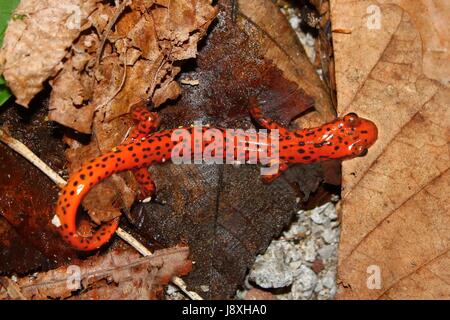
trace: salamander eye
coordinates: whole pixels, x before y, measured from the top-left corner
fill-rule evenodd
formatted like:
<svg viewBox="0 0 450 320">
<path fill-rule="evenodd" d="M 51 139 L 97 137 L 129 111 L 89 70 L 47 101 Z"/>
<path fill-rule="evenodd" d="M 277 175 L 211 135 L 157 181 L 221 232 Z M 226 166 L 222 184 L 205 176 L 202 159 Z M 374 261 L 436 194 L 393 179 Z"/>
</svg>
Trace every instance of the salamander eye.
<svg viewBox="0 0 450 320">
<path fill-rule="evenodd" d="M 345 114 L 344 119 L 343 117 L 344 122 L 347 126 L 354 127 L 358 126 L 360 122 L 360 120 L 357 114 L 355 113 L 350 113 L 346 115 Z"/>
</svg>

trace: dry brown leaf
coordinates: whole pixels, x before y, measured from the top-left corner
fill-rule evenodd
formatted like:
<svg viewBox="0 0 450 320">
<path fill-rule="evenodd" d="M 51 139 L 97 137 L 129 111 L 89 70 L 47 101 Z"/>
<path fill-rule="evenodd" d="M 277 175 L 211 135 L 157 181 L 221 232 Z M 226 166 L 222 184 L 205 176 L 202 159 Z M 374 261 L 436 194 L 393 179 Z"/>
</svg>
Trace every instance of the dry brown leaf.
<svg viewBox="0 0 450 320">
<path fill-rule="evenodd" d="M 11 284 L 5 280 L 0 282 L 4 286 L 0 288 L 0 300 L 20 297 L 28 299 L 75 299 L 79 300 L 92 299 L 118 300 L 155 299 L 161 296 L 162 286 L 166 284 L 175 276 L 188 274 L 192 265 L 188 259 L 189 251 L 187 247 L 175 247 L 170 249 L 158 250 L 153 256 L 143 257 L 133 249 L 117 249 L 106 254 L 92 257 L 82 262 L 78 265 L 73 265 L 21 278 Z M 14 297 L 10 297 L 11 293 L 14 293 Z"/>
<path fill-rule="evenodd" d="M 95 8 L 96 3 L 101 0 L 22 0 L 14 13 L 13 19 L 9 22 L 0 56 L 0 70 L 3 74 L 9 87 L 16 97 L 16 102 L 24 106 L 28 106 L 29 102 L 38 92 L 42 90 L 44 81 L 58 72 L 62 67 L 61 61 L 67 55 L 67 49 L 78 36 L 83 25 L 87 22 L 87 18 Z"/>
<path fill-rule="evenodd" d="M 68 154 L 70 172 L 77 170 L 80 164 L 122 143 L 126 136 L 131 125 L 128 115 L 133 106 L 144 101 L 151 100 L 156 107 L 170 99 L 176 99 L 182 90 L 174 79 L 181 69 L 173 64 L 196 56 L 198 40 L 204 36 L 209 25 L 215 16 L 217 10 L 206 0 L 187 1 L 183 0 L 158 1 L 156 6 L 152 1 L 134 0 L 115 7 L 107 2 L 98 3 L 97 8 L 89 18 L 91 24 L 75 42 L 64 64 L 64 68 L 51 83 L 53 89 L 51 94 L 48 118 L 83 133 L 95 134 L 89 145 L 84 146 L 68 138 L 70 148 Z M 133 184 L 134 179 L 127 173 L 115 178 L 116 183 L 111 183 L 113 179 L 109 179 L 95 188 L 83 202 L 94 221 L 101 222 L 120 215 L 120 208 L 130 208 L 136 189 L 129 189 L 124 182 Z M 121 201 L 114 204 L 115 200 Z"/>
<path fill-rule="evenodd" d="M 314 111 L 304 115 L 295 122 L 302 127 L 308 127 L 320 125 L 335 118 L 330 97 L 322 81 L 321 81 L 314 68 L 310 67 L 310 62 L 307 57 L 303 52 L 299 52 L 299 48 L 303 48 L 297 36 L 292 30 L 290 25 L 283 15 L 279 14 L 274 14 L 274 6 L 271 1 L 263 0 L 239 0 L 239 9 L 241 13 L 246 19 L 239 21 L 242 27 L 253 39 L 261 44 L 261 53 L 267 60 L 272 60 L 277 67 L 282 71 L 285 78 L 295 83 L 309 95 L 314 97 Z"/>
<path fill-rule="evenodd" d="M 449 82 L 435 66 L 442 66 L 442 59 L 448 52 L 449 37 L 436 29 L 444 17 L 450 18 L 450 6 L 440 1 L 433 2 L 423 1 L 382 1 L 382 4 L 372 1 L 337 1 L 332 1 L 332 16 L 336 64 L 336 75 L 338 98 L 338 109 L 341 114 L 353 111 L 376 122 L 379 128 L 379 140 L 366 157 L 345 162 L 343 166 L 342 225 L 338 273 L 341 286 L 338 297 L 342 299 L 355 298 L 386 299 L 409 298 L 450 298 L 450 275 L 448 271 L 450 240 L 450 208 L 447 198 L 449 190 L 449 166 L 450 90 L 444 84 Z M 427 23 L 418 16 L 427 11 L 430 15 Z M 437 42 L 441 47 L 447 45 L 447 53 L 436 49 Z M 376 281 L 378 269 L 381 273 L 380 283 Z M 377 29 L 377 16 L 381 19 Z"/>
</svg>

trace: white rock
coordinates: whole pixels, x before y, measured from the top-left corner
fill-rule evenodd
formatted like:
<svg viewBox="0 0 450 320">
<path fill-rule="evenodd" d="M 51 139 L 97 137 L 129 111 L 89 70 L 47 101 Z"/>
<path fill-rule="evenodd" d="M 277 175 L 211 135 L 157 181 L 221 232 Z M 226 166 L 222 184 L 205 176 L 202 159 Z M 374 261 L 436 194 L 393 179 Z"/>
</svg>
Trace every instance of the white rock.
<svg viewBox="0 0 450 320">
<path fill-rule="evenodd" d="M 298 277 L 300 273 L 300 268 L 303 264 L 303 261 L 299 260 L 300 261 L 295 261 L 290 263 L 289 266 L 293 273 L 294 277 Z"/>
<path fill-rule="evenodd" d="M 292 286 L 292 291 L 293 299 L 306 299 L 310 298 L 318 281 L 317 275 L 311 269 L 304 265 L 303 264 L 300 268 L 298 277 L 294 282 Z"/>
<path fill-rule="evenodd" d="M 208 285 L 201 285 L 200 288 L 203 292 L 209 292 L 210 289 Z"/>
<path fill-rule="evenodd" d="M 319 249 L 318 252 L 320 256 L 323 260 L 327 260 L 328 259 L 334 254 L 336 250 L 336 246 L 332 245 L 326 245 Z"/>
<path fill-rule="evenodd" d="M 288 264 L 290 264 L 293 262 L 300 261 L 302 258 L 302 254 L 299 248 L 294 245 L 295 244 L 290 243 L 290 248 L 284 252 L 285 256 L 285 257 L 284 261 Z"/>
<path fill-rule="evenodd" d="M 315 260 L 317 254 L 314 240 L 308 240 L 305 246 L 304 247 L 304 254 L 303 258 L 305 261 L 312 262 Z"/>
<path fill-rule="evenodd" d="M 326 213 L 329 219 L 331 220 L 335 220 L 339 217 L 338 216 L 335 206 L 333 204 L 329 203 L 330 206 L 327 208 Z"/>
<path fill-rule="evenodd" d="M 337 287 L 336 285 L 332 288 L 330 288 L 329 297 L 328 299 L 334 299 L 335 296 L 337 292 Z"/>
<path fill-rule="evenodd" d="M 315 287 L 314 292 L 318 293 L 323 290 L 323 286 L 321 282 L 322 281 L 318 281 L 318 282 Z"/>
<path fill-rule="evenodd" d="M 278 250 L 273 249 L 277 246 L 271 246 L 265 254 L 261 256 L 258 256 L 249 275 L 249 279 L 254 282 L 259 286 L 263 288 L 282 288 L 291 285 L 293 281 L 293 274 L 289 267 L 284 262 L 284 254 Z"/>
<path fill-rule="evenodd" d="M 315 208 L 311 211 L 311 219 L 314 223 L 319 224 L 324 224 L 329 223 L 330 220 L 328 216 L 329 212 L 329 211 L 334 210 L 334 208 L 333 204 L 329 203 L 325 204 L 325 205 Z"/>
<path fill-rule="evenodd" d="M 331 271 L 329 271 L 322 279 L 321 281 L 324 287 L 331 289 L 336 287 L 336 284 L 335 273 Z"/>
<path fill-rule="evenodd" d="M 325 229 L 322 234 L 322 238 L 325 242 L 329 244 L 338 242 L 338 230 L 334 229 Z"/>
<path fill-rule="evenodd" d="M 296 237 L 300 234 L 306 234 L 307 230 L 307 229 L 304 225 L 300 225 L 297 223 L 296 223 L 292 225 L 291 226 L 288 230 L 283 233 L 283 237 L 288 238 L 286 239 L 291 239 Z"/>
<path fill-rule="evenodd" d="M 330 295 L 330 290 L 326 288 L 322 289 L 319 293 L 318 291 L 317 298 L 319 300 L 328 300 L 332 298 Z"/>
</svg>

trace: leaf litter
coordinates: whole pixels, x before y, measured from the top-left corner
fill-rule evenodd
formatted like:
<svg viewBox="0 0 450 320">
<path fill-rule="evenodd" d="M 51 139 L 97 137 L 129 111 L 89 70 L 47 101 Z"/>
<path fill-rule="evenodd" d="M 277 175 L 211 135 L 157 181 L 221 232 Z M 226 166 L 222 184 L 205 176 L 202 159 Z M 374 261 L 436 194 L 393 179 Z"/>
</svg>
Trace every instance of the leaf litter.
<svg viewBox="0 0 450 320">
<path fill-rule="evenodd" d="M 82 31 L 72 37 L 73 45 L 69 46 L 62 39 L 59 49 L 65 51 L 60 62 L 46 66 L 46 72 L 38 75 L 34 88 L 30 87 L 17 102 L 26 105 L 40 89 L 44 80 L 49 79 L 52 89 L 49 105 L 49 118 L 73 129 L 73 134 L 67 135 L 65 141 L 69 146 L 67 153 L 70 172 L 77 169 L 80 164 L 122 142 L 130 126 L 129 111 L 134 104 L 150 101 L 156 107 L 178 97 L 181 90 L 175 78 L 180 71 L 180 61 L 195 57 L 198 41 L 202 38 L 217 12 L 217 8 L 211 7 L 208 1 L 196 1 L 188 3 L 181 1 L 143 1 L 122 2 L 115 6 L 99 1 L 95 2 L 96 7 L 82 19 Z M 305 56 L 298 54 L 299 47 L 291 34 L 289 41 L 278 43 L 272 39 L 283 41 L 287 22 L 278 24 L 283 28 L 275 28 L 267 23 L 272 18 L 273 8 L 256 2 L 263 13 L 251 18 L 243 8 L 245 23 L 239 26 L 257 40 L 252 41 L 244 40 L 244 44 L 257 49 L 257 56 L 268 59 L 261 64 L 261 70 L 268 70 L 263 76 L 262 83 L 253 83 L 234 72 L 235 80 L 244 80 L 253 87 L 246 94 L 254 94 L 259 85 L 268 91 L 266 95 L 270 102 L 266 108 L 269 113 L 281 115 L 279 120 L 286 124 L 301 111 L 311 110 L 297 120 L 297 124 L 304 126 L 322 123 L 333 118 L 334 114 L 329 96 Z M 239 273 L 224 266 L 231 264 L 228 259 L 216 262 L 216 270 L 211 269 L 212 297 L 230 297 L 245 275 L 245 271 L 252 262 L 257 251 L 261 251 L 289 220 L 293 211 L 287 207 L 274 210 L 261 202 L 263 212 L 275 214 L 274 226 L 262 226 L 269 232 L 258 242 L 251 231 L 233 230 L 233 225 L 243 217 L 223 215 L 225 226 L 218 236 L 230 237 L 223 230 L 239 232 L 238 241 L 244 248 L 230 247 L 229 253 L 240 256 Z M 100 223 L 120 214 L 120 209 L 130 208 L 134 194 L 132 177 L 125 173 L 116 176 L 98 186 L 84 202 L 93 220 Z M 298 171 L 294 169 L 286 181 L 264 191 L 272 195 L 279 193 L 286 195 L 287 184 L 300 184 L 306 198 L 325 177 L 320 168 L 307 169 Z M 2 60 L 12 64 L 16 53 L 20 59 L 26 59 L 27 42 L 18 53 L 9 47 L 7 59 L 3 51 Z M 242 171 L 237 171 L 226 178 L 232 186 L 242 182 Z M 191 230 L 181 230 L 165 241 L 173 243 L 179 242 L 183 233 L 199 235 Z M 89 144 L 79 143 L 79 136 L 93 133 L 93 138 Z M 20 78 L 13 71 L 7 83 L 16 82 L 20 92 Z M 246 97 L 244 85 L 234 89 L 234 96 Z M 290 190 L 287 205 L 295 204 L 298 195 Z M 257 179 L 251 169 L 245 176 L 244 184 Z M 164 221 L 159 221 L 163 224 L 155 235 L 160 238 L 168 232 L 164 228 Z M 185 111 L 179 122 L 193 120 L 192 114 Z M 229 89 L 223 87 L 211 104 L 218 101 Z M 164 196 L 166 173 L 161 178 L 161 196 Z M 218 122 L 226 113 L 220 114 L 216 106 L 214 114 Z M 245 108 L 233 115 L 241 118 L 246 116 Z M 280 94 L 285 106 L 274 103 Z M 58 27 L 64 28 L 64 18 L 59 18 Z M 162 116 L 171 114 L 170 108 L 164 108 Z M 198 273 L 193 284 L 198 287 L 202 282 L 198 280 Z M 235 101 L 239 105 L 245 103 L 242 98 Z M 225 290 L 221 285 L 225 279 L 227 286 Z M 200 78 L 197 88 L 201 86 L 204 79 Z M 218 24 L 218 29 L 230 26 Z M 205 99 L 200 99 L 195 103 L 205 103 Z M 205 253 L 210 256 L 212 246 Z M 196 190 L 193 195 L 195 199 L 199 194 Z M 16 33 L 10 32 L 12 41 Z M 206 264 L 211 263 L 211 259 L 205 259 Z M 97 206 L 102 199 L 104 206 Z M 252 64 L 252 55 L 247 61 Z M 257 213 L 250 207 L 249 212 Z M 147 229 L 151 234 L 156 230 Z M 32 33 L 25 38 L 33 38 Z M 222 67 L 227 67 L 224 59 Z M 256 195 L 249 194 L 251 200 Z M 281 209 L 283 215 L 276 214 Z M 257 235 L 262 234 L 257 227 Z M 211 81 L 210 89 L 215 87 Z M 31 0 L 25 3 L 34 4 Z"/>
</svg>

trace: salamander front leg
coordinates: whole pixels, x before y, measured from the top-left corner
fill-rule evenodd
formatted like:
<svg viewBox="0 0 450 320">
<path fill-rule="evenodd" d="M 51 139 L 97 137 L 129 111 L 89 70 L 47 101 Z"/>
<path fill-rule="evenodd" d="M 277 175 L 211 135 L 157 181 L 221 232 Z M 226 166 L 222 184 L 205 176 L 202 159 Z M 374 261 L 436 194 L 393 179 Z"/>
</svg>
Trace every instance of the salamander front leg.
<svg viewBox="0 0 450 320">
<path fill-rule="evenodd" d="M 137 106 L 132 111 L 132 116 L 133 120 L 137 123 L 135 127 L 131 132 L 127 139 L 126 138 L 125 144 L 142 138 L 147 136 L 158 129 L 160 123 L 160 119 L 157 113 L 153 112 L 150 112 L 147 108 L 142 106 Z"/>
</svg>

